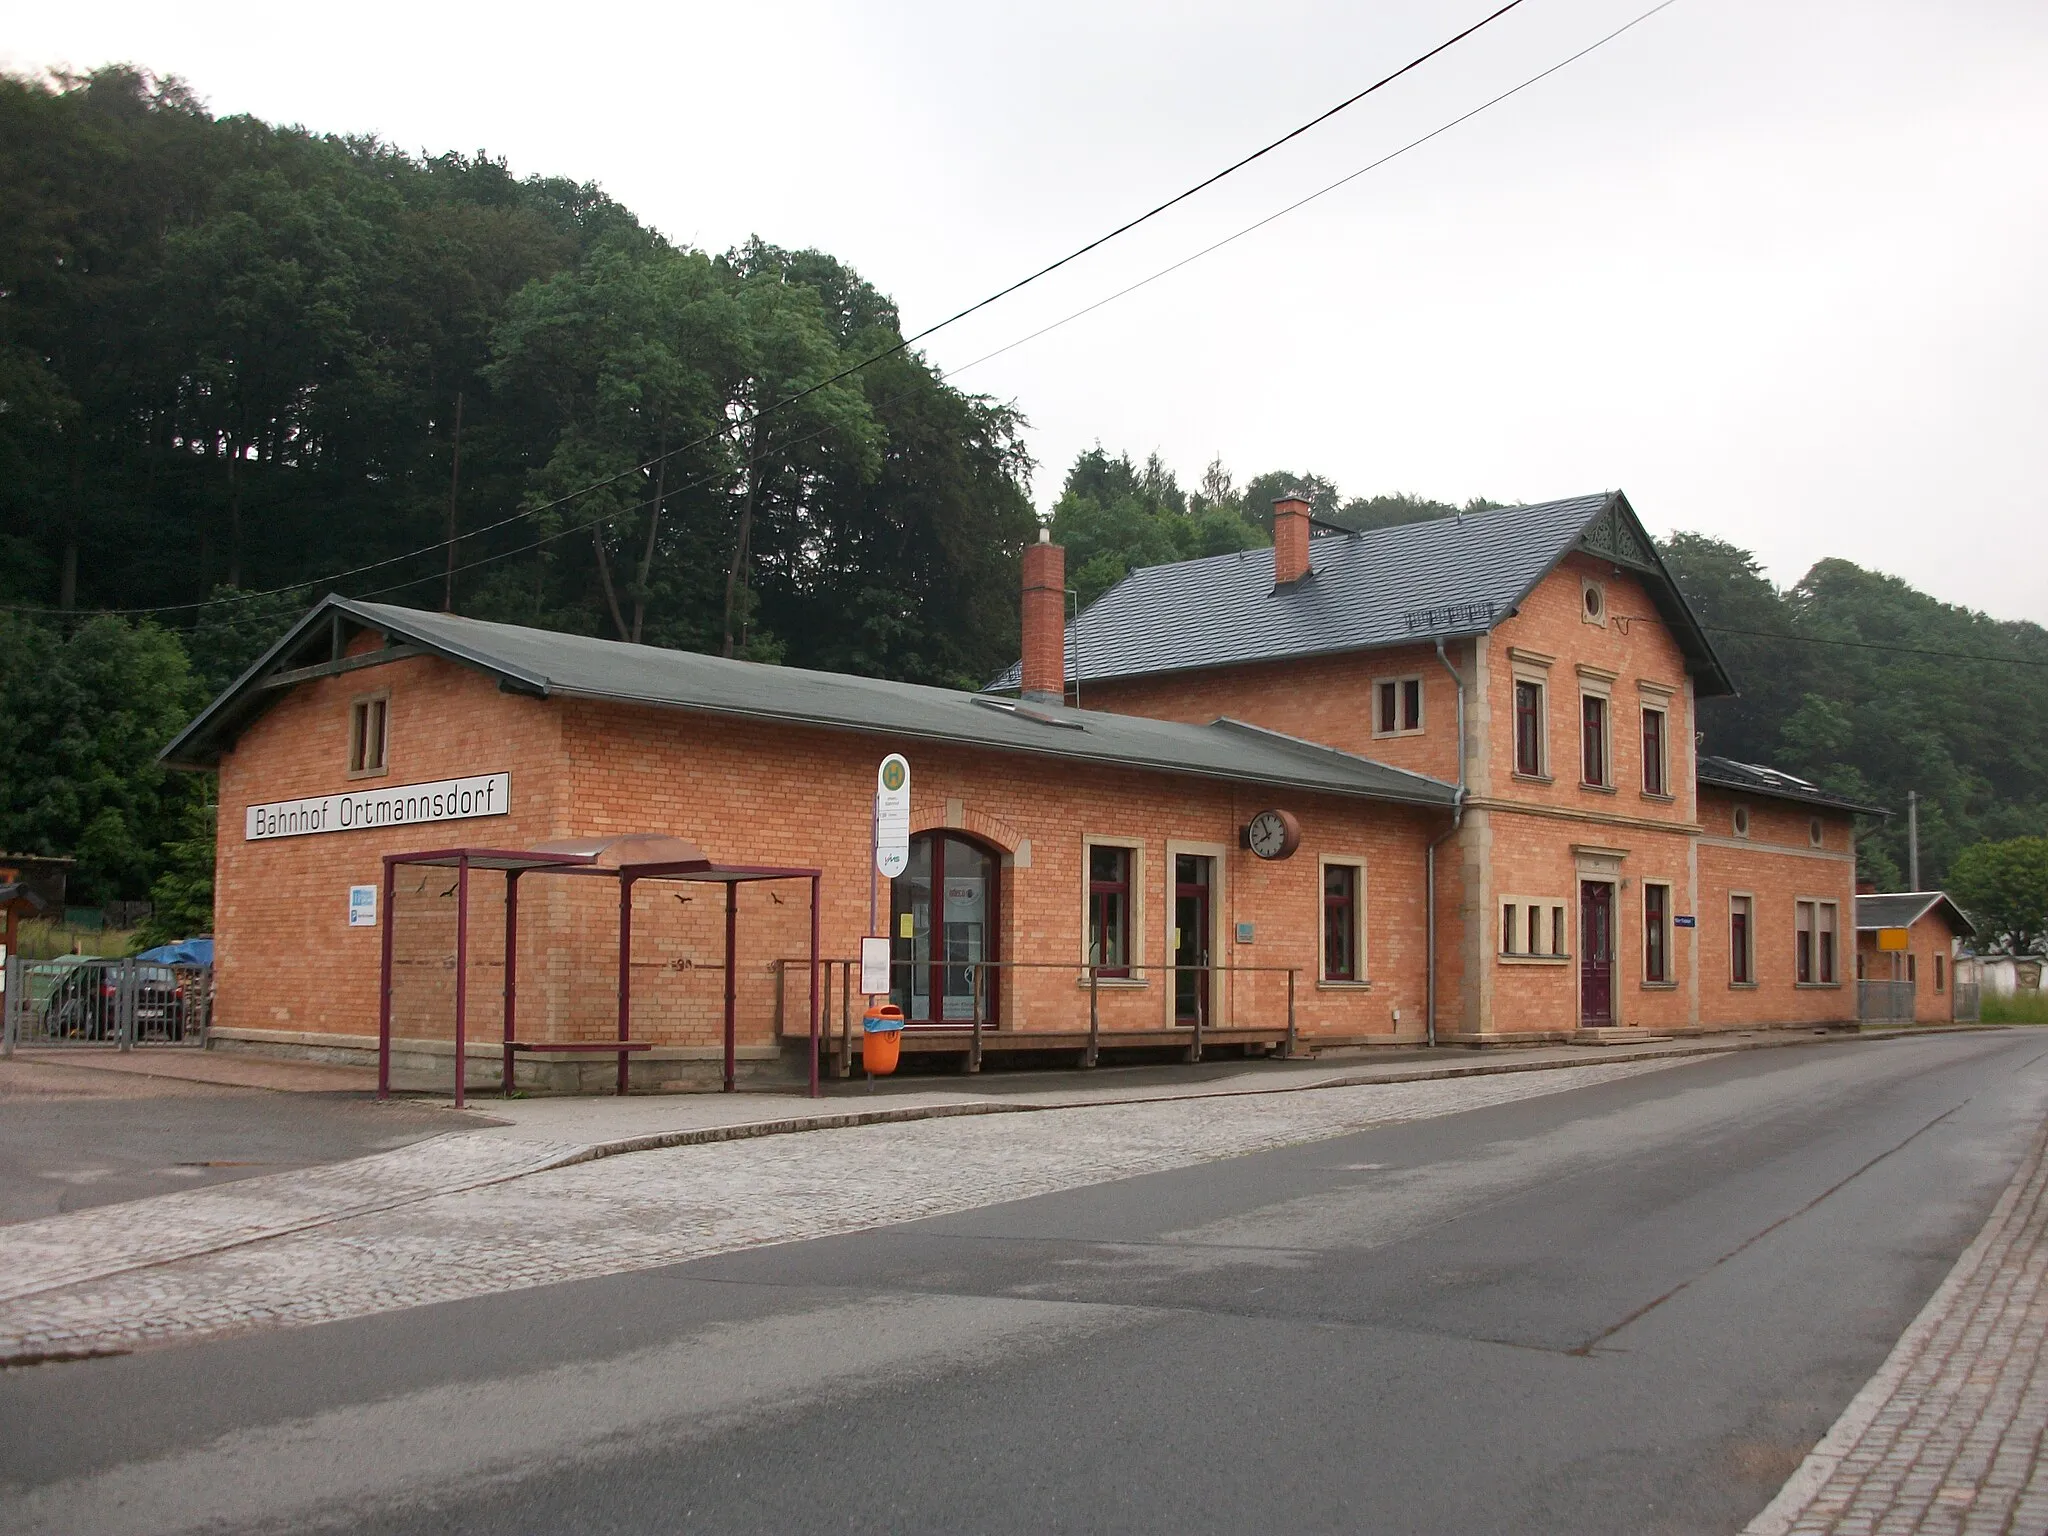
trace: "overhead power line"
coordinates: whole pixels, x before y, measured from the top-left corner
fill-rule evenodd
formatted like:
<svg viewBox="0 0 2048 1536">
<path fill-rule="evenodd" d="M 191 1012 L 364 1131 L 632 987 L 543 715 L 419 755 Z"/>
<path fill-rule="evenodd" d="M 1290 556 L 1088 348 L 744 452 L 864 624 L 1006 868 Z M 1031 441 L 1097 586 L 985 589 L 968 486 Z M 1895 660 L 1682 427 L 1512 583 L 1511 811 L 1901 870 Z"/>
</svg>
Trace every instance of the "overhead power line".
<svg viewBox="0 0 2048 1536">
<path fill-rule="evenodd" d="M 1092 240 L 885 349 L 769 403 L 745 418 L 607 477 L 589 483 L 552 500 L 459 536 L 472 538 L 523 517 L 548 511 L 637 474 L 646 474 L 665 460 L 704 446 L 908 350 L 912 346 L 1014 294 L 1153 219 L 1302 136 L 1472 36 L 1526 2 L 1509 0 L 1492 12 L 1302 124 Z M 275 588 L 190 603 L 93 610 L 98 613 L 127 616 L 186 611 L 221 602 L 247 601 L 338 581 L 452 546 L 452 537 L 360 567 Z M 75 610 L 0 605 L 16 612 L 60 614 Z"/>
<path fill-rule="evenodd" d="M 1553 65 L 1424 134 L 1275 211 L 1133 283 L 974 360 L 955 373 L 983 363 L 1056 330 L 1125 297 L 1253 233 L 1423 145 L 1517 95 L 1603 47 L 1678 2 L 1663 0 L 1629 21 Z"/>
<path fill-rule="evenodd" d="M 1256 231 L 1436 138 L 1515 96 L 1591 54 L 1677 2 L 1677 0 L 1660 0 L 1659 4 L 1654 5 L 1622 25 L 1556 63 L 1445 123 L 1309 194 L 1168 266 L 1064 317 L 949 370 L 933 370 L 941 377 L 949 381 L 959 377 L 966 372 L 1100 309 Z M 584 530 L 617 514 L 609 512 L 598 517 L 574 524 L 505 551 L 499 551 L 457 567 L 458 571 L 467 570 L 532 550 L 555 540 Z M 377 590 L 386 593 L 420 584 L 428 578 L 423 577 L 397 583 Z M 794 441 L 807 441 L 819 435 L 825 429 L 820 429 Z M 1319 118 L 1294 132 L 1299 134 L 1323 119 Z M 1351 102 L 1347 101 L 1322 116 L 1327 117 Z M 1285 139 L 1276 141 L 1266 149 L 1275 147 Z M 700 485 L 707 482 L 701 479 L 693 484 Z M 1449 46 L 1448 42 L 1436 50 Z M 1397 76 L 1387 76 L 1388 81 Z"/>
</svg>

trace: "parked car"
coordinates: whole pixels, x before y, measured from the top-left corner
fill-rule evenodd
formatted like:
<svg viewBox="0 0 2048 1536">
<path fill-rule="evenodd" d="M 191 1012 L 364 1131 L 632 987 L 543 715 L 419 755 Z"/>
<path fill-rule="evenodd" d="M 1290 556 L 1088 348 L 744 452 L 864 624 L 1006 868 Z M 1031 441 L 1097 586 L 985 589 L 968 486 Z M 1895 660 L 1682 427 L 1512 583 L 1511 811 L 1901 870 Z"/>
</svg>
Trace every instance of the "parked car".
<svg viewBox="0 0 2048 1536">
<path fill-rule="evenodd" d="M 121 987 L 125 978 L 133 988 L 133 1040 L 147 1042 L 181 1042 L 188 1025 L 199 1028 L 204 1022 L 210 972 L 140 961 L 111 962 L 94 957 L 64 956 L 49 964 L 62 968 L 37 1007 L 38 1032 L 44 1039 L 107 1042 L 118 1040 L 121 1027 Z"/>
<path fill-rule="evenodd" d="M 85 1040 L 110 1040 L 118 1028 L 117 996 L 104 964 L 93 957 L 60 956 L 46 964 L 58 972 L 38 1003 L 36 1015 L 39 1036 L 46 1039 Z"/>
</svg>

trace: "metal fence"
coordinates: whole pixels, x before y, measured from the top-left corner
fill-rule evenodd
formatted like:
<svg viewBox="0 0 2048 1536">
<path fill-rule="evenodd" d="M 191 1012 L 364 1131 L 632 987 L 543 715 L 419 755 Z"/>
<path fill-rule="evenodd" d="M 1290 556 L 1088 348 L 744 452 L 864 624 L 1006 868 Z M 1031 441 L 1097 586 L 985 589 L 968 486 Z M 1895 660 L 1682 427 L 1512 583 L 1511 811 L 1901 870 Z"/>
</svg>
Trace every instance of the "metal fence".
<svg viewBox="0 0 2048 1536">
<path fill-rule="evenodd" d="M 1916 1014 L 1916 985 L 1913 981 L 1859 980 L 1857 984 L 1857 1018 L 1863 1022 L 1894 1023 L 1912 1023 Z"/>
<path fill-rule="evenodd" d="M 1957 1022 L 1981 1022 L 1981 983 L 1976 981 L 1966 982 L 1954 982 L 1954 1017 Z"/>
<path fill-rule="evenodd" d="M 71 956 L 37 962 L 11 955 L 4 966 L 4 998 L 0 998 L 0 1053 L 11 1054 L 15 1048 L 96 1047 L 125 1050 L 138 1046 L 205 1046 L 214 992 L 212 968 Z"/>
</svg>

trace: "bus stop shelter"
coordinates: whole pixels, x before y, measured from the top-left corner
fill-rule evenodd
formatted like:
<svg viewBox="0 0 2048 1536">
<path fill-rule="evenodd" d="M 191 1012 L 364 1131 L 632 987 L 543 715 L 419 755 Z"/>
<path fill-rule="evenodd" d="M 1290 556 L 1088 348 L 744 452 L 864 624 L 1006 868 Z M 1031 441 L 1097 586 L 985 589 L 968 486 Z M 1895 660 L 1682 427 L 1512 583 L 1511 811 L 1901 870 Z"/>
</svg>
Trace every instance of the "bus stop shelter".
<svg viewBox="0 0 2048 1536">
<path fill-rule="evenodd" d="M 650 1048 L 649 1042 L 632 1040 L 632 895 L 642 881 L 724 884 L 725 888 L 722 1091 L 735 1090 L 736 1026 L 737 886 L 751 882 L 805 880 L 810 886 L 810 946 L 809 1093 L 820 1096 L 820 869 L 715 864 L 694 842 L 662 834 L 627 834 L 605 838 L 549 841 L 524 850 L 469 846 L 384 856 L 379 1015 L 379 1099 L 389 1097 L 392 1038 L 392 998 L 397 872 L 402 865 L 453 868 L 456 872 L 456 941 L 454 963 L 455 1105 L 465 1104 L 469 898 L 470 873 L 481 868 L 505 873 L 502 1088 L 508 1097 L 513 1089 L 515 1056 L 521 1052 L 617 1054 L 617 1093 L 627 1093 L 630 1055 Z M 616 880 L 619 891 L 617 1032 L 616 1041 L 521 1042 L 516 1033 L 518 895 L 521 880 L 530 873 Z"/>
</svg>

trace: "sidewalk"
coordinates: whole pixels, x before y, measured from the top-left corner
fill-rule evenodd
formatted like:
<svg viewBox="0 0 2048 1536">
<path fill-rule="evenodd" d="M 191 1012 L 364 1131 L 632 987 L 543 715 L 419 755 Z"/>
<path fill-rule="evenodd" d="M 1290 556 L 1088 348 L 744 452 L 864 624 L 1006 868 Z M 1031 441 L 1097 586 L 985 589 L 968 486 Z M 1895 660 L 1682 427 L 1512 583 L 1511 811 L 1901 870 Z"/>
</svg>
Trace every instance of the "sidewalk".
<svg viewBox="0 0 2048 1536">
<path fill-rule="evenodd" d="M 17 1050 L 8 1062 L 18 1076 L 29 1077 L 18 1069 L 27 1068 L 60 1079 L 86 1073 L 119 1074 L 131 1079 L 146 1079 L 287 1092 L 375 1092 L 375 1068 L 280 1060 L 180 1046 L 138 1048 L 131 1051 L 79 1047 Z"/>
<path fill-rule="evenodd" d="M 1747 1527 L 1744 1536 L 1892 1536 L 1896 1533 L 1953 1533 L 1957 1536 L 2028 1536 L 2048 1530 L 2048 1463 L 2041 1454 L 2048 1421 L 2048 1373 L 2043 1370 L 2048 1331 L 2048 1133 L 2044 1131 L 1979 1234 L 1879 1370 L 1768 1507 Z"/>
</svg>

